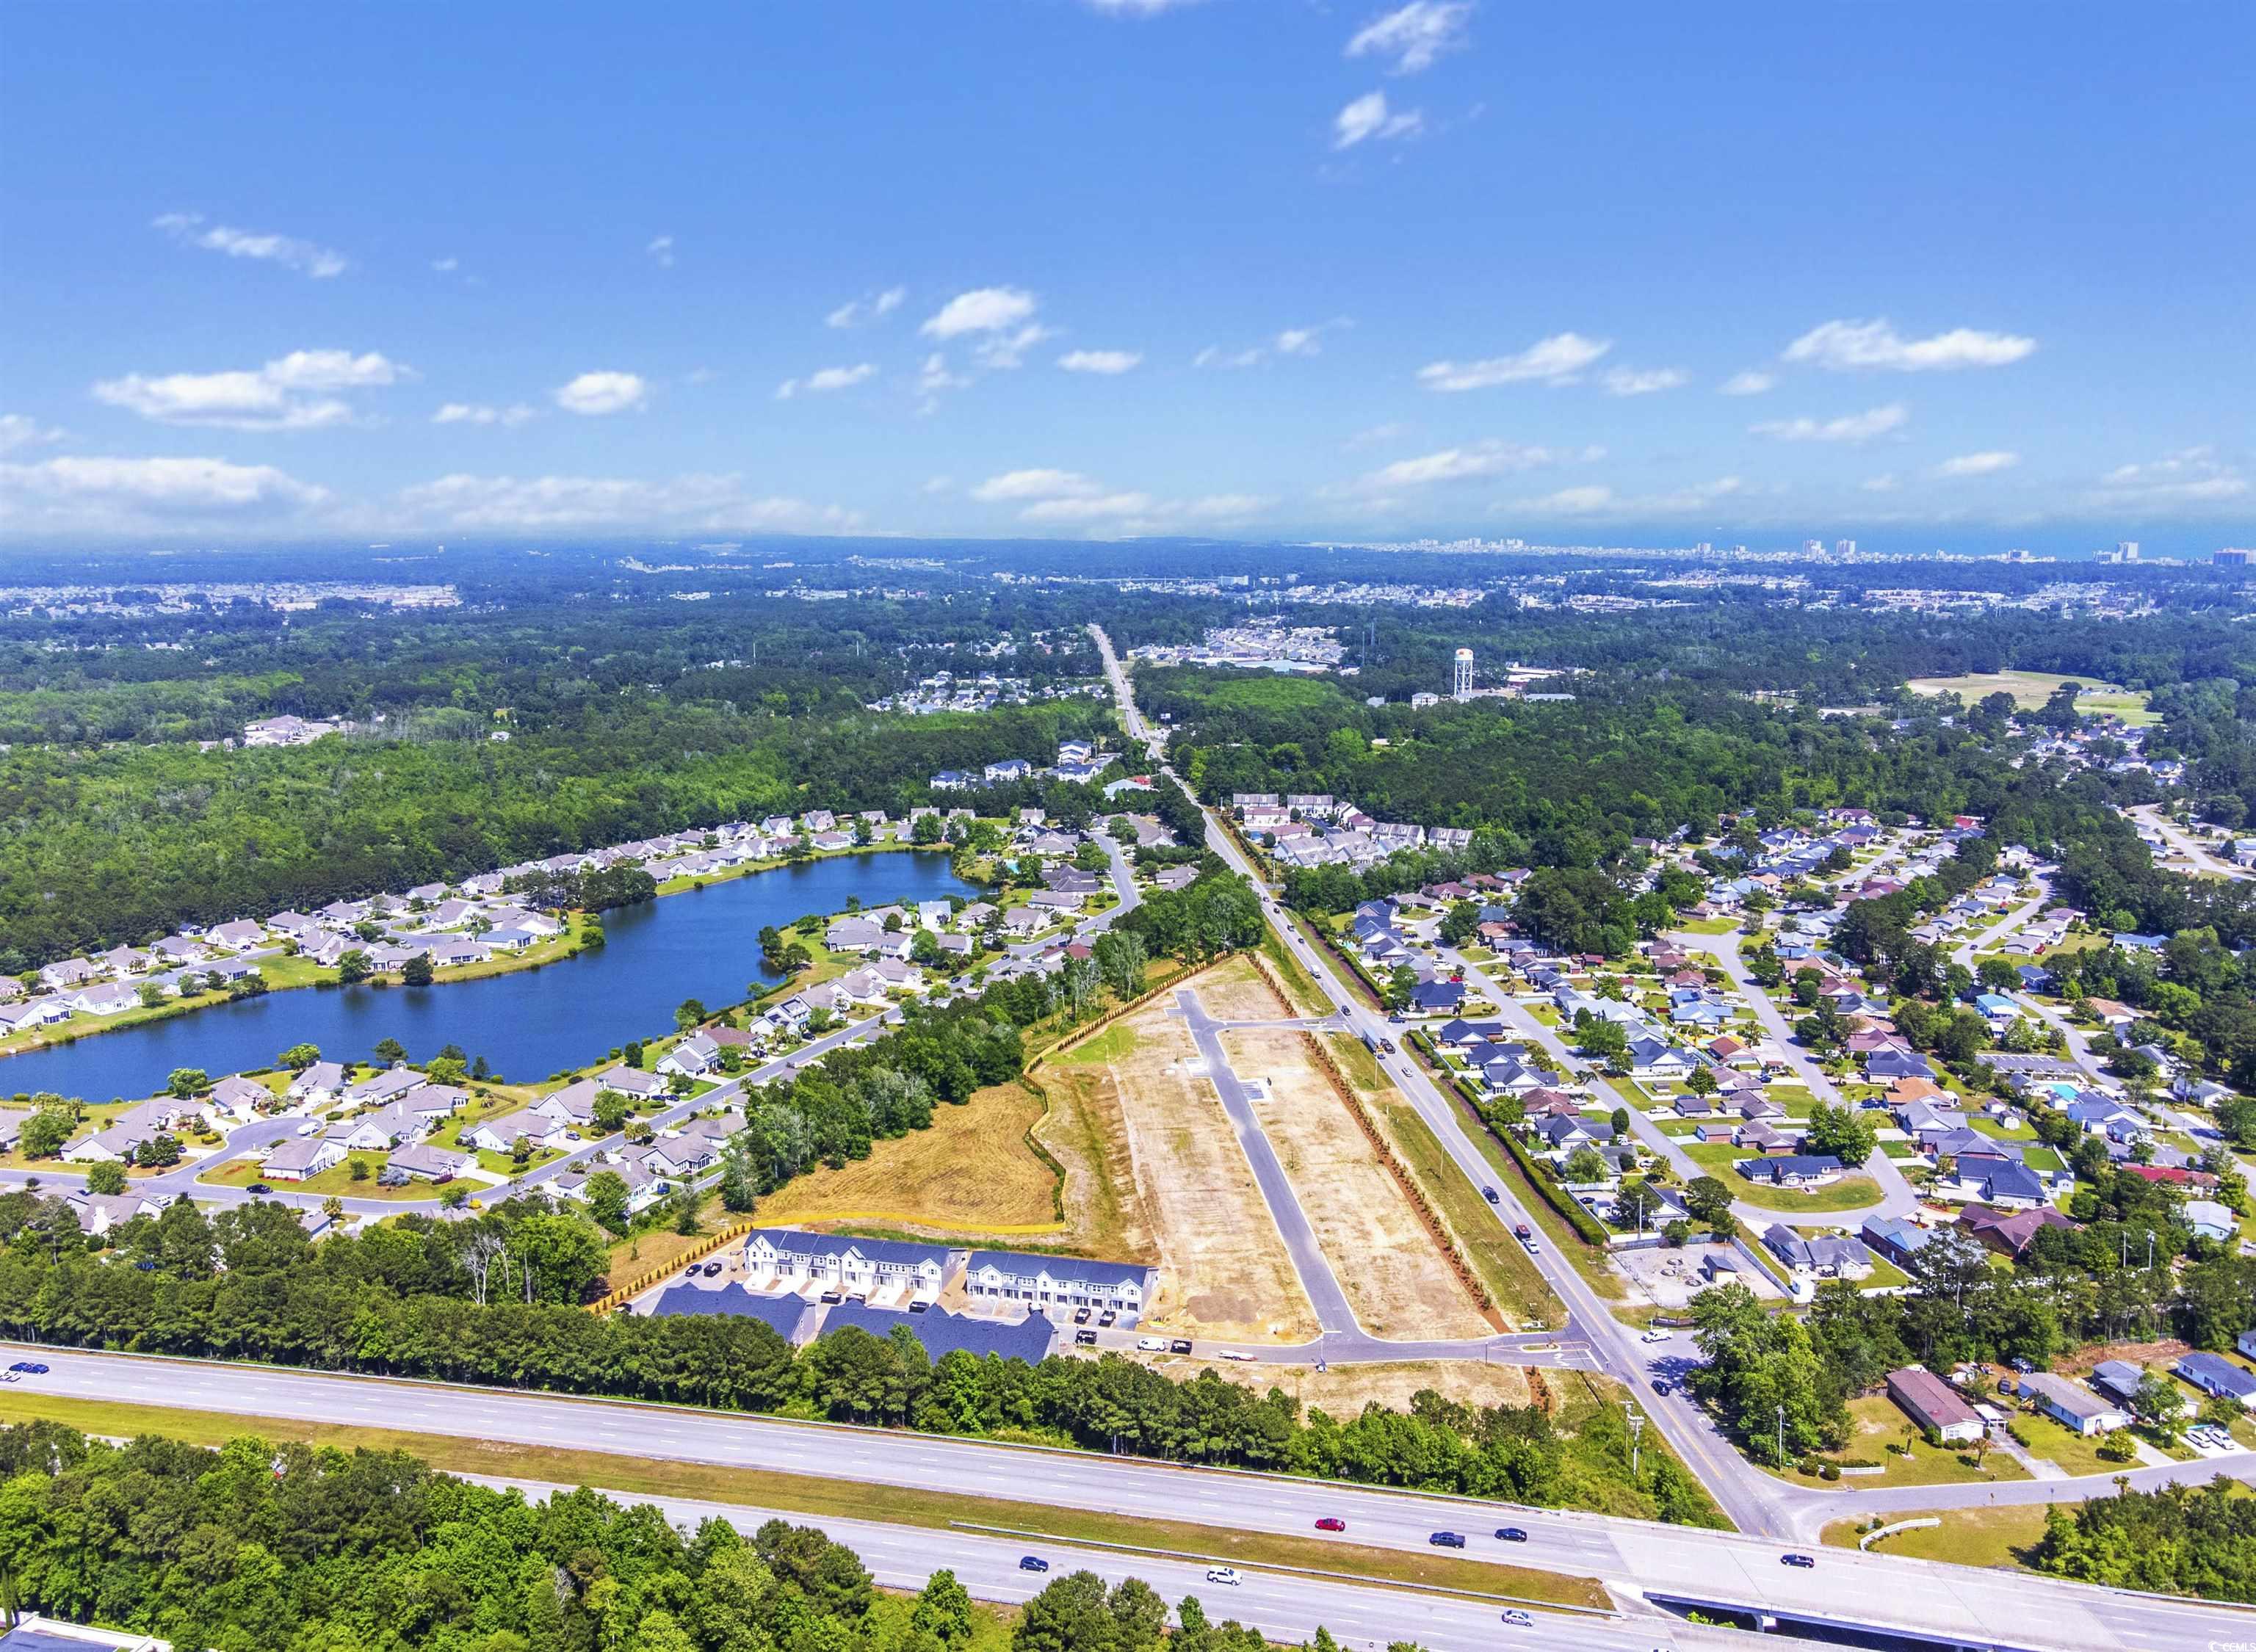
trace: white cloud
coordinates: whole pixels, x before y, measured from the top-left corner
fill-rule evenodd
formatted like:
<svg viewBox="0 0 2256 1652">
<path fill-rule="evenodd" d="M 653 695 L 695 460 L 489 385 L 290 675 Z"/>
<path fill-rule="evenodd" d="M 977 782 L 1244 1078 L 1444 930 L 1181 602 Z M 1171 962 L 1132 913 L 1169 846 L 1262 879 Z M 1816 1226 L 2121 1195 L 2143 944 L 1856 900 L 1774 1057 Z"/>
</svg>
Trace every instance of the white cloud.
<svg viewBox="0 0 2256 1652">
<path fill-rule="evenodd" d="M 1593 340 L 1570 331 L 1545 338 L 1516 355 L 1489 358 L 1461 363 L 1448 360 L 1433 362 L 1417 370 L 1419 383 L 1437 391 L 1464 391 L 1512 383 L 1538 381 L 1555 385 L 1575 383 L 1583 370 L 1605 355 L 1611 348 L 1611 341 Z"/>
<path fill-rule="evenodd" d="M 1089 9 L 1104 15 L 1128 17 L 1149 17 L 1197 4 L 1200 0 L 1082 0 Z"/>
<path fill-rule="evenodd" d="M 1862 490 L 1873 493 L 1890 493 L 1898 490 L 1900 484 L 1898 477 L 1893 473 L 1884 473 L 1869 478 L 1860 484 Z"/>
<path fill-rule="evenodd" d="M 1773 375 L 1751 369 L 1736 374 L 1718 387 L 1719 393 L 1729 396 L 1749 396 L 1765 393 L 1773 389 L 1777 382 Z"/>
<path fill-rule="evenodd" d="M 1960 328 L 1918 340 L 1906 340 L 1885 319 L 1872 320 L 1830 320 L 1814 328 L 1787 346 L 1784 359 L 1837 370 L 1876 369 L 1906 371 L 1943 370 L 2006 365 L 2024 359 L 2038 348 L 2033 338 Z"/>
<path fill-rule="evenodd" d="M 1604 449 L 1594 446 L 1579 450 L 1562 450 L 1490 439 L 1390 463 L 1360 479 L 1364 489 L 1383 489 L 1499 476 L 1576 460 L 1591 461 L 1603 457 Z"/>
<path fill-rule="evenodd" d="M 1081 474 L 1054 468 L 1027 468 L 998 474 L 972 489 L 972 497 L 988 503 L 1095 497 L 1104 491 L 1102 484 Z"/>
<path fill-rule="evenodd" d="M 1394 74 L 1414 74 L 1428 68 L 1443 53 L 1463 48 L 1467 44 L 1469 18 L 1474 8 L 1469 0 L 1414 0 L 1366 25 L 1350 39 L 1343 54 L 1350 59 L 1372 54 L 1392 59 Z"/>
<path fill-rule="evenodd" d="M 1365 428 L 1350 435 L 1342 445 L 1348 449 L 1379 445 L 1392 441 L 1406 434 L 1407 427 L 1401 423 L 1390 421 Z"/>
<path fill-rule="evenodd" d="M 1608 393 L 1619 397 L 1633 397 L 1668 390 L 1680 387 L 1688 381 L 1688 374 L 1675 369 L 1637 370 L 1617 366 L 1606 372 L 1602 381 Z"/>
<path fill-rule="evenodd" d="M 95 398 L 157 422 L 178 425 L 271 431 L 321 428 L 350 421 L 354 409 L 334 392 L 390 385 L 414 376 L 411 369 L 373 351 L 356 355 L 344 349 L 300 350 L 269 362 L 259 369 L 157 376 L 130 374 L 92 386 Z"/>
<path fill-rule="evenodd" d="M 1203 348 L 1194 357 L 1193 365 L 1197 368 L 1216 367 L 1229 369 L 1249 368 L 1261 364 L 1266 358 L 1266 351 L 1258 346 L 1236 351 L 1225 351 L 1219 347 L 1210 346 Z"/>
<path fill-rule="evenodd" d="M 776 391 L 776 399 L 789 399 L 800 389 L 814 392 L 833 391 L 850 387 L 872 376 L 878 370 L 873 363 L 863 362 L 850 366 L 832 367 L 820 369 L 801 379 L 786 379 Z"/>
<path fill-rule="evenodd" d="M 457 474 L 405 489 L 398 496 L 398 509 L 412 518 L 450 529 L 551 530 L 596 526 L 688 528 L 702 531 L 754 531 L 818 533 L 849 531 L 861 524 L 858 514 L 835 506 L 820 506 L 786 496 L 758 496 L 746 493 L 737 475 L 687 475 L 660 481 L 566 475 L 528 477 Z"/>
<path fill-rule="evenodd" d="M 1780 440 L 1857 443 L 1870 440 L 1900 428 L 1908 419 L 1907 409 L 1900 404 L 1893 404 L 1824 421 L 1805 417 L 1787 420 L 1766 421 L 1749 426 L 1751 433 L 1772 437 Z"/>
<path fill-rule="evenodd" d="M 948 495 L 954 491 L 955 485 L 953 477 L 944 475 L 930 477 L 923 485 L 920 491 L 927 496 L 937 496 Z"/>
<path fill-rule="evenodd" d="M 1276 336 L 1275 348 L 1280 355 L 1312 356 L 1321 353 L 1321 327 L 1286 328 Z"/>
<path fill-rule="evenodd" d="M 1084 496 L 1068 496 L 1047 499 L 1030 503 L 1019 512 L 1020 520 L 1039 524 L 1084 523 L 1104 518 L 1142 517 L 1153 512 L 1155 503 L 1150 495 L 1135 490 Z"/>
<path fill-rule="evenodd" d="M 969 379 L 950 370 L 944 354 L 935 351 L 927 355 L 920 369 L 918 385 L 920 391 L 929 397 L 945 390 L 962 387 L 969 383 Z"/>
<path fill-rule="evenodd" d="M 988 287 L 964 292 L 953 298 L 920 326 L 922 334 L 943 341 L 974 333 L 991 334 L 1019 327 L 1033 316 L 1038 301 L 1033 293 L 1010 287 Z"/>
<path fill-rule="evenodd" d="M 972 348 L 975 364 L 991 370 L 1012 370 L 1022 366 L 1026 353 L 1040 341 L 1054 336 L 1055 331 L 1038 322 L 1029 322 L 1010 332 L 995 334 L 977 341 Z"/>
<path fill-rule="evenodd" d="M 1953 457 L 1936 466 L 1935 475 L 1944 478 L 1963 478 L 1992 475 L 2012 467 L 2019 462 L 2019 454 L 2012 452 L 1992 450 Z"/>
<path fill-rule="evenodd" d="M 2119 466 L 2101 479 L 2100 496 L 2108 502 L 2161 504 L 2206 503 L 2238 498 L 2249 491 L 2250 482 L 2239 470 L 2217 460 L 2213 448 L 2206 445 L 2188 448 L 2157 460 Z"/>
<path fill-rule="evenodd" d="M 50 444 L 63 439 L 65 432 L 59 428 L 42 425 L 28 415 L 9 413 L 0 415 L 0 454 L 25 446 Z"/>
<path fill-rule="evenodd" d="M 1537 515 L 1576 517 L 1655 517 L 1691 514 L 1706 510 L 1720 501 L 1743 495 L 1748 489 L 1742 477 L 1728 475 L 1706 483 L 1699 483 L 1658 495 L 1624 496 L 1608 485 L 1590 484 L 1567 488 L 1546 496 L 1518 501 L 1516 509 Z"/>
<path fill-rule="evenodd" d="M 1383 91 L 1374 90 L 1347 103 L 1335 117 L 1335 150 L 1345 150 L 1371 139 L 1387 141 L 1414 135 L 1422 129 L 1422 111 L 1391 111 Z"/>
<path fill-rule="evenodd" d="M 906 287 L 896 285 L 864 298 L 848 301 L 828 313 L 825 319 L 826 325 L 834 328 L 849 328 L 886 316 L 900 306 L 906 296 Z"/>
<path fill-rule="evenodd" d="M 1547 496 L 1522 502 L 1522 507 L 1527 510 L 1571 515 L 1590 514 L 1613 510 L 1618 503 L 1612 489 L 1605 485 L 1591 484 L 1564 489 Z"/>
<path fill-rule="evenodd" d="M 1076 349 L 1059 357 L 1058 365 L 1063 369 L 1073 372 L 1111 376 L 1124 374 L 1138 366 L 1143 358 L 1141 353 L 1113 349 Z"/>
<path fill-rule="evenodd" d="M 554 401 L 565 411 L 585 416 L 599 416 L 641 408 L 645 403 L 649 385 L 639 375 L 617 370 L 598 370 L 581 374 L 553 393 Z"/>
<path fill-rule="evenodd" d="M 674 238 L 670 233 L 655 236 L 645 247 L 645 252 L 659 268 L 671 269 L 675 264 Z"/>
<path fill-rule="evenodd" d="M 432 422 L 437 424 L 468 424 L 475 425 L 513 427 L 534 418 L 538 414 L 532 406 L 520 403 L 503 406 L 454 402 L 442 404 L 433 416 Z"/>
<path fill-rule="evenodd" d="M 274 467 L 241 465 L 214 458 L 138 458 L 58 457 L 33 464 L 0 463 L 0 524 L 20 527 L 96 531 L 161 525 L 167 522 L 296 511 L 327 502 L 327 490 L 299 481 Z"/>
<path fill-rule="evenodd" d="M 207 225 L 202 214 L 170 212 L 155 219 L 152 225 L 184 244 L 237 257 L 274 263 L 316 278 L 334 278 L 349 267 L 349 260 L 342 254 L 300 239 L 278 234 L 248 231 L 224 225 Z"/>
</svg>

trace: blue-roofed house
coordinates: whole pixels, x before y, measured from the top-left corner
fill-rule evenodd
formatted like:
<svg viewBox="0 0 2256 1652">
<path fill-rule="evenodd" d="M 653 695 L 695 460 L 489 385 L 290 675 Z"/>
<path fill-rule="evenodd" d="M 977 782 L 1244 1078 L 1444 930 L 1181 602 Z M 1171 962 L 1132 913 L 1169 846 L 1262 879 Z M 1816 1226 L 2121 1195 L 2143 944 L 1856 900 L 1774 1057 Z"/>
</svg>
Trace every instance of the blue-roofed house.
<svg viewBox="0 0 2256 1652">
<path fill-rule="evenodd" d="M 1014 1321 L 952 1313 L 939 1308 L 915 1313 L 888 1311 L 850 1302 L 831 1307 L 824 1316 L 816 1339 L 852 1325 L 882 1339 L 888 1339 L 897 1327 L 906 1327 L 918 1339 L 934 1361 L 957 1349 L 982 1357 L 987 1354 L 1038 1363 L 1050 1353 L 1056 1335 L 1054 1323 L 1039 1311 Z"/>
<path fill-rule="evenodd" d="M 2164 935 L 2122 931 L 2113 932 L 2111 938 L 2112 945 L 2119 948 L 2149 952 L 2158 952 L 2165 949 L 2170 938 Z"/>
<path fill-rule="evenodd" d="M 1925 1057 L 1912 1051 L 1886 1048 L 1872 1051 L 1866 1056 L 1865 1071 L 1871 1082 L 1886 1083 L 1900 1078 L 1935 1078 L 1933 1068 Z"/>
<path fill-rule="evenodd" d="M 1737 1162 L 1732 1168 L 1745 1179 L 1784 1187 L 1812 1185 L 1836 1177 L 1844 1170 L 1841 1161 L 1832 1155 L 1794 1155 L 1791 1156 L 1752 1158 Z"/>
<path fill-rule="evenodd" d="M 1452 981 L 1438 981 L 1421 983 L 1412 990 L 1407 1013 L 1418 1016 L 1456 1016 L 1465 1000 L 1465 988 L 1462 983 Z"/>
<path fill-rule="evenodd" d="M 682 1283 L 668 1287 L 648 1308 L 650 1316 L 721 1316 L 755 1318 L 767 1324 L 788 1341 L 803 1341 L 814 1310 L 798 1295 L 761 1296 L 735 1283 L 710 1290 Z"/>
<path fill-rule="evenodd" d="M 2054 982 L 2052 972 L 2039 965 L 2026 964 L 2016 967 L 2016 973 L 2023 990 L 2034 993 L 2049 991 Z"/>
<path fill-rule="evenodd" d="M 2172 1367 L 2173 1373 L 2211 1396 L 2232 1400 L 2245 1409 L 2256 1409 L 2256 1376 L 2218 1354 L 2196 1351 L 2182 1356 Z"/>
<path fill-rule="evenodd" d="M 2020 1018 L 2022 1012 L 2020 1006 L 2012 999 L 2002 995 L 1986 993 L 1977 995 L 1975 1008 L 1994 1029 L 2000 1028 Z"/>
<path fill-rule="evenodd" d="M 967 1295 L 976 1304 L 1005 1305 L 1018 1304 L 1038 1309 L 1088 1307 L 1139 1316 L 1150 1300 L 1153 1270 L 1139 1264 L 993 1250 L 971 1252 L 965 1265 L 964 1285 Z"/>
<path fill-rule="evenodd" d="M 1877 1216 L 1865 1220 L 1860 1235 L 1868 1248 L 1898 1266 L 1905 1266 L 1931 1241 L 1931 1232 L 1906 1219 L 1898 1217 Z"/>
</svg>

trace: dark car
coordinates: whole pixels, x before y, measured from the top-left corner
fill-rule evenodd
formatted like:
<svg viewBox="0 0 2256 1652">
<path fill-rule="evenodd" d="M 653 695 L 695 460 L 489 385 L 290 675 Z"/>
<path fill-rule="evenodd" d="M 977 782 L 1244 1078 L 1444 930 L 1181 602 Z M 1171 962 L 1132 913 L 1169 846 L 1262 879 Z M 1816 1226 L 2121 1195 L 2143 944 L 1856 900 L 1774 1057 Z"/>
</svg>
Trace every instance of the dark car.
<svg viewBox="0 0 2256 1652">
<path fill-rule="evenodd" d="M 267 1195 L 272 1192 L 271 1186 L 262 1182 L 255 1182 L 248 1185 L 247 1192 L 254 1195 Z"/>
<path fill-rule="evenodd" d="M 19 1361 L 8 1367 L 12 1371 L 22 1374 L 46 1374 L 51 1368 L 46 1363 L 35 1361 Z"/>
<path fill-rule="evenodd" d="M 709 1277 L 718 1276 L 722 1271 L 723 1264 L 720 1262 L 716 1261 L 707 1263 L 702 1269 L 703 1275 Z"/>
<path fill-rule="evenodd" d="M 1091 1316 L 1091 1310 L 1085 1306 L 1075 1310 L 1073 1316 L 1074 1323 L 1077 1325 L 1086 1325 Z"/>
<path fill-rule="evenodd" d="M 928 1300 L 920 1298 L 913 1301 L 908 1305 L 908 1311 L 912 1313 L 923 1313 L 928 1311 L 932 1304 Z"/>
<path fill-rule="evenodd" d="M 1659 1396 L 1667 1397 L 1673 1392 L 1673 1385 L 1666 1379 L 1656 1379 L 1653 1384 L 1653 1392 Z"/>
<path fill-rule="evenodd" d="M 1171 1340 L 1169 1346 L 1169 1353 L 1179 1354 L 1188 1354 L 1193 1352 L 1192 1339 L 1179 1338 Z"/>
<path fill-rule="evenodd" d="M 1428 1540 L 1429 1545 L 1462 1549 L 1466 1547 L 1467 1541 L 1463 1534 L 1443 1530 L 1432 1533 Z"/>
<path fill-rule="evenodd" d="M 1075 1330 L 1074 1339 L 1076 1346 L 1096 1346 L 1097 1339 L 1096 1332 L 1092 1329 Z"/>
<path fill-rule="evenodd" d="M 1343 1532 L 1346 1529 L 1345 1522 L 1341 1518 L 1334 1516 L 1325 1516 L 1318 1519 L 1315 1523 L 1316 1529 L 1329 1532 Z"/>
<path fill-rule="evenodd" d="M 1047 1560 L 1036 1556 L 1027 1555 L 1021 1557 L 1018 1564 L 1019 1570 L 1035 1572 L 1047 1572 L 1050 1568 L 1049 1564 Z"/>
<path fill-rule="evenodd" d="M 1815 1562 L 1812 1557 L 1804 1553 L 1792 1552 L 1781 1556 L 1781 1564 L 1799 1569 L 1814 1569 Z"/>
<path fill-rule="evenodd" d="M 1496 1529 L 1494 1536 L 1498 1540 L 1514 1543 L 1524 1543 L 1528 1541 L 1528 1536 L 1525 1529 L 1515 1527 L 1503 1527 Z"/>
<path fill-rule="evenodd" d="M 1498 1192 L 1494 1187 L 1484 1185 L 1482 1190 L 1483 1198 L 1491 1205 L 1500 1205 L 1500 1199 Z"/>
</svg>

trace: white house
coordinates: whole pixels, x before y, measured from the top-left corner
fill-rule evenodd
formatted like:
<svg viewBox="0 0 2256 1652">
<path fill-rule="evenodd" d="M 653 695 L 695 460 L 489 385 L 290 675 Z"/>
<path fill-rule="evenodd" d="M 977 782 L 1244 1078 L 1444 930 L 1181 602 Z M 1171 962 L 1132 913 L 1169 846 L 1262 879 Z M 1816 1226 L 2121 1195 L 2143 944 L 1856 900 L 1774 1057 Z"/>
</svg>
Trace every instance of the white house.
<svg viewBox="0 0 2256 1652">
<path fill-rule="evenodd" d="M 984 1250 L 973 1252 L 966 1263 L 965 1290 L 974 1303 L 991 1306 L 1020 1304 L 1029 1308 L 1089 1307 L 1136 1315 L 1142 1313 L 1151 1291 L 1152 1270 L 1142 1266 L 1067 1257 Z"/>
<path fill-rule="evenodd" d="M 750 1277 L 783 1290 L 801 1290 L 811 1287 L 866 1298 L 878 1294 L 932 1302 L 960 1265 L 963 1253 L 930 1245 L 817 1234 L 792 1229 L 756 1229 L 746 1240 L 744 1255 Z"/>
<path fill-rule="evenodd" d="M 288 1137 L 271 1145 L 263 1163 L 261 1173 L 265 1180 L 293 1182 L 305 1181 L 344 1161 L 349 1151 L 343 1143 L 323 1138 Z"/>
</svg>

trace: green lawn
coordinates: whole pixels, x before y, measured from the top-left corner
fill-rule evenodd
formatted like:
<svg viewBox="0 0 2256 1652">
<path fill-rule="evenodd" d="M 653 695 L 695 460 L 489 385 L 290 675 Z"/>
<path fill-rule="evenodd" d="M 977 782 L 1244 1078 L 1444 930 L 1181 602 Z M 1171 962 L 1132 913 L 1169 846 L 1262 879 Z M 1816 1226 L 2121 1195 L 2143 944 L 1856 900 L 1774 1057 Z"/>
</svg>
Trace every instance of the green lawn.
<svg viewBox="0 0 2256 1652">
<path fill-rule="evenodd" d="M 1879 1190 L 1868 1176 L 1852 1170 L 1836 1182 L 1805 1192 L 1793 1189 L 1782 1189 L 1747 1181 L 1732 1168 L 1738 1162 L 1754 1156 L 1726 1143 L 1686 1143 L 1683 1149 L 1694 1161 L 1731 1189 L 1734 1198 L 1763 1208 L 1787 1213 L 1827 1213 L 1855 1210 L 1880 1202 Z"/>
<path fill-rule="evenodd" d="M 1937 1511 L 1941 1525 L 1917 1529 L 1886 1537 L 1873 1544 L 1872 1552 L 1963 1564 L 2011 1569 L 2027 1569 L 2023 1557 L 2044 1535 L 2046 1509 L 2039 1505 L 2016 1505 L 1981 1508 Z M 1846 1520 L 1828 1524 L 1822 1540 L 1829 1546 L 1856 1549 L 1864 1522 Z M 1890 1521 L 1918 1517 L 1913 1515 L 1893 1515 Z"/>
<path fill-rule="evenodd" d="M 430 1183 L 416 1180 L 397 1187 L 381 1185 L 376 1177 L 389 1158 L 386 1153 L 360 1152 L 314 1177 L 298 1181 L 276 1180 L 270 1185 L 291 1192 L 328 1196 L 332 1194 L 376 1199 L 419 1200 L 437 1197 L 438 1188 Z M 261 1165 L 248 1158 L 234 1160 L 201 1173 L 196 1179 L 202 1184 L 242 1187 L 265 1180 Z M 366 1167 L 366 1178 L 355 1180 L 351 1170 L 356 1162 Z"/>
<path fill-rule="evenodd" d="M 2137 1465 L 2113 1463 L 2099 1456 L 2097 1448 L 2105 1436 L 2081 1437 L 2049 1417 L 2033 1412 L 2022 1412 L 2013 1418 L 2014 1424 L 2027 1438 L 2028 1449 L 2034 1457 L 2054 1462 L 2071 1476 L 2101 1475 L 2122 1472 Z"/>
<path fill-rule="evenodd" d="M 1966 1446 L 1932 1446 L 1916 1431 L 1907 1437 L 1907 1416 L 1884 1395 L 1865 1396 L 1848 1402 L 1852 1430 L 1847 1447 L 1829 1458 L 1837 1462 L 1879 1461 L 1886 1469 L 1882 1475 L 1860 1474 L 1837 1483 L 1861 1491 L 1903 1486 L 1979 1484 L 2029 1479 L 2027 1471 L 2008 1454 L 1992 1447 L 1977 1466 L 1975 1452 Z M 1912 1452 L 1908 1459 L 1886 1448 L 1907 1443 Z M 1799 1481 L 1804 1478 L 1789 1473 L 1779 1477 Z"/>
</svg>

